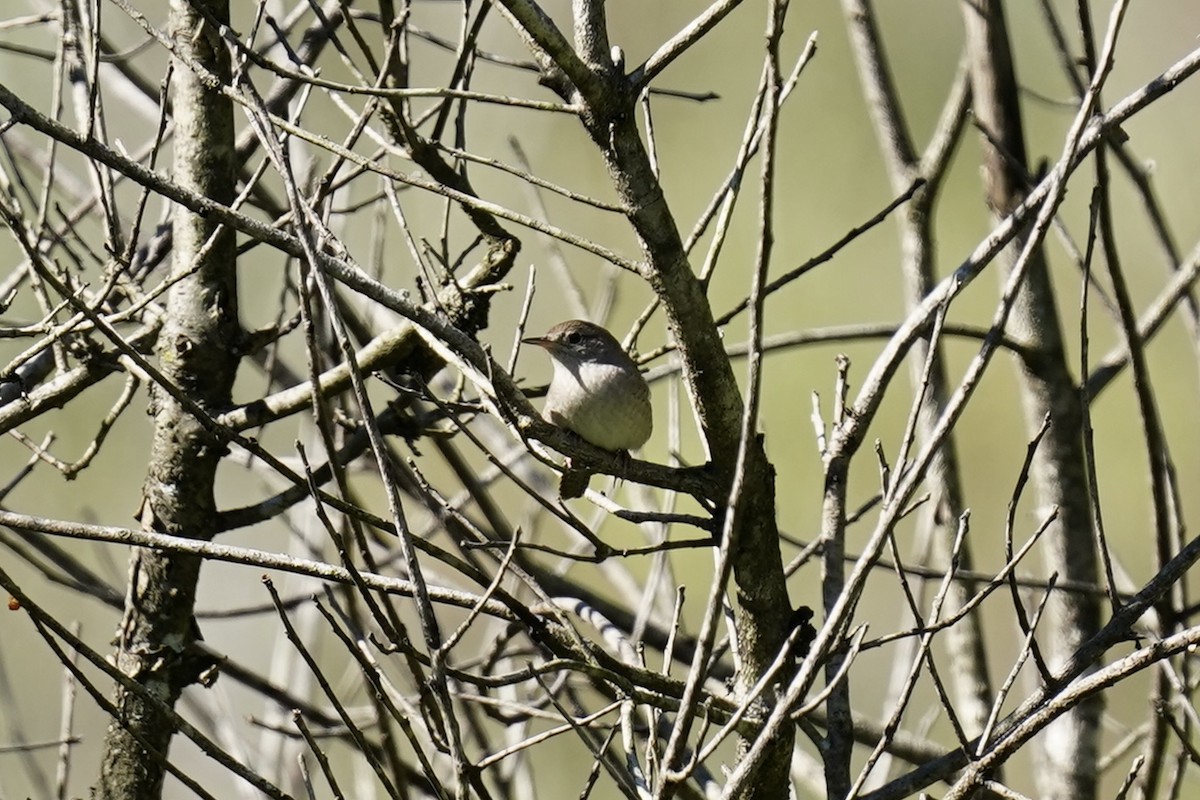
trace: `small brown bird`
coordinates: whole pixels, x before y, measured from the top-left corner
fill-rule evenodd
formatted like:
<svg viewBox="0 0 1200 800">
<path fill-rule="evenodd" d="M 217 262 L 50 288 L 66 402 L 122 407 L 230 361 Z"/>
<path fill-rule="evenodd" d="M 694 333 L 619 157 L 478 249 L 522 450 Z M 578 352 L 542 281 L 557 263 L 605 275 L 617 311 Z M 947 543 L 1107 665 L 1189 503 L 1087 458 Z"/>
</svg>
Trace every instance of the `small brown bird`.
<svg viewBox="0 0 1200 800">
<path fill-rule="evenodd" d="M 639 448 L 650 438 L 653 425 L 649 388 L 634 361 L 607 330 L 590 322 L 571 320 L 556 325 L 542 337 L 527 338 L 522 341 L 543 347 L 551 357 L 554 370 L 544 408 L 544 417 L 553 424 L 574 432 L 593 445 L 611 451 L 625 451 Z"/>
</svg>

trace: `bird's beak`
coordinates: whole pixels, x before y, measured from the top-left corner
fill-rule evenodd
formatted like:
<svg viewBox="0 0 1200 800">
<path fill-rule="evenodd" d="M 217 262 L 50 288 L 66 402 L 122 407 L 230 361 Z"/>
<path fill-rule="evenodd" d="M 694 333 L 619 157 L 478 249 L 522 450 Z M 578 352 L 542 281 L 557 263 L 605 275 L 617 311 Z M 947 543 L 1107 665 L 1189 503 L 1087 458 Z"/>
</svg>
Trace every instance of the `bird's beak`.
<svg viewBox="0 0 1200 800">
<path fill-rule="evenodd" d="M 534 345 L 549 349 L 553 347 L 555 343 L 554 340 L 543 337 L 532 337 L 521 339 L 522 343 Z"/>
</svg>

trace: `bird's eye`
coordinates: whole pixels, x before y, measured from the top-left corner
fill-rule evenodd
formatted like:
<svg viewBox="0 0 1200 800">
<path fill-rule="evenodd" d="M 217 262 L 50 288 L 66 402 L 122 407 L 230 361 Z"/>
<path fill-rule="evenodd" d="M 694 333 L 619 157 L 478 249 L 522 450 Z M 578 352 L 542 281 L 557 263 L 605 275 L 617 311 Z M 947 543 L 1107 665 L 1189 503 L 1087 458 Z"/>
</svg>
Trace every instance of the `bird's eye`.
<svg viewBox="0 0 1200 800">
<path fill-rule="evenodd" d="M 577 345 L 581 343 L 583 338 L 581 332 L 573 330 L 566 334 L 565 338 L 567 343 L 573 345 Z"/>
</svg>

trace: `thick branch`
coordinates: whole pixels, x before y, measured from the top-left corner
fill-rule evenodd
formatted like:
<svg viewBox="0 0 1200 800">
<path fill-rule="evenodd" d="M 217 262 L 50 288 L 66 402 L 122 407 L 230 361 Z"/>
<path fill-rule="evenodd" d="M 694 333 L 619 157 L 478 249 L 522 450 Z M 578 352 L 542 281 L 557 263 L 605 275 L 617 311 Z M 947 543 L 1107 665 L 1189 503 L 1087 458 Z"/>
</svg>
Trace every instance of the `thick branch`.
<svg viewBox="0 0 1200 800">
<path fill-rule="evenodd" d="M 181 212 L 174 217 L 173 274 L 194 274 L 176 283 L 168 295 L 167 318 L 158 344 L 162 372 L 202 408 L 218 412 L 229 406 L 240 346 L 233 230 L 205 217 Z M 197 680 L 206 663 L 193 649 L 197 634 L 193 613 L 200 558 L 139 548 L 132 553 L 124 619 L 117 634 L 117 667 L 171 707 L 184 688 Z M 154 390 L 155 434 L 143 496 L 142 523 L 145 530 L 204 540 L 215 532 L 214 477 L 226 447 L 168 393 Z M 235 197 L 234 128 L 230 101 L 208 88 L 188 68 L 175 69 L 173 82 L 176 135 L 174 172 L 176 183 L 224 205 Z M 163 709 L 121 685 L 114 700 L 118 713 L 108 732 L 97 795 L 101 798 L 160 798 L 165 765 L 149 753 L 167 754 L 175 725 Z M 203 24 L 188 0 L 173 0 L 170 25 L 175 45 L 214 74 L 229 78 L 228 56 L 215 31 Z M 227 23 L 230 14 L 226 0 L 205 0 L 205 12 Z"/>
<path fill-rule="evenodd" d="M 1036 431 L 1047 417 L 1052 421 L 1034 459 L 1033 478 L 1042 507 L 1058 509 L 1057 530 L 1050 530 L 1046 569 L 1069 581 L 1096 582 L 1098 572 L 1087 486 L 1080 397 L 1068 367 L 1057 307 L 1044 252 L 1039 248 L 1032 251 L 1025 280 L 1016 292 L 1008 332 L 1037 355 L 1032 361 L 1021 364 L 1020 389 L 1029 430 Z M 975 115 L 986 135 L 983 142 L 985 191 L 988 204 L 997 220 L 1009 216 L 1026 198 L 1027 157 L 1017 83 L 1002 6 L 999 0 L 983 0 L 963 4 L 973 87 Z M 1038 784 L 1047 798 L 1086 798 L 1095 796 L 1101 700 L 1098 696 L 1077 706 L 1055 723 L 1059 732 L 1044 740 Z M 1055 593 L 1047 606 L 1047 652 L 1055 668 L 1099 629 L 1099 601 L 1094 597 Z M 1028 230 L 1020 232 L 1000 260 L 1010 269 L 1030 238 Z"/>
</svg>

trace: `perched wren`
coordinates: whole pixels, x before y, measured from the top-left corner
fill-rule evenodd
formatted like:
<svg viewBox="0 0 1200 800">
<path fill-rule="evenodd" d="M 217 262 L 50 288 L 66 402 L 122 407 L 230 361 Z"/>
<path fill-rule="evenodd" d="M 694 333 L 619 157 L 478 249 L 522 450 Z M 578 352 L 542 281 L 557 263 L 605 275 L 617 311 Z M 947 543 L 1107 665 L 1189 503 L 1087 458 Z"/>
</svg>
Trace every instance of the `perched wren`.
<svg viewBox="0 0 1200 800">
<path fill-rule="evenodd" d="M 649 389 L 636 364 L 607 330 L 590 322 L 572 319 L 557 325 L 541 337 L 527 338 L 522 341 L 543 347 L 551 357 L 554 371 L 544 407 L 544 417 L 553 424 L 574 432 L 591 444 L 610 451 L 625 451 L 639 448 L 649 439 L 652 429 L 652 412 Z"/>
</svg>

